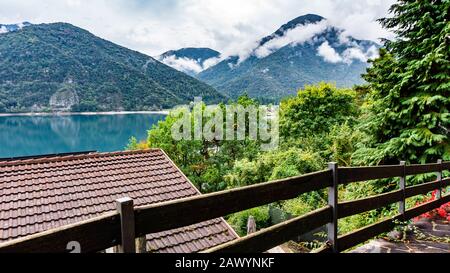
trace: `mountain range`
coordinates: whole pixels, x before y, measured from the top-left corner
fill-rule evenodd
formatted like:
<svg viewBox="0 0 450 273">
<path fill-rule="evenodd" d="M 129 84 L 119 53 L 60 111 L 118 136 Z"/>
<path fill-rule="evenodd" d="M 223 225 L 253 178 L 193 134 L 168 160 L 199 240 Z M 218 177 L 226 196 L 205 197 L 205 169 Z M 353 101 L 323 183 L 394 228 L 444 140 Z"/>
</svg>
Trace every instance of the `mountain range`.
<svg viewBox="0 0 450 273">
<path fill-rule="evenodd" d="M 166 109 L 176 105 L 189 103 L 196 97 L 202 97 L 206 103 L 215 103 L 223 101 L 227 98 L 207 84 L 163 64 L 151 57 L 106 41 L 82 29 L 66 23 L 54 23 L 34 25 L 29 24 L 11 25 L 2 25 L 2 29 L 7 30 L 0 34 L 0 112 L 57 111 L 84 111 L 153 110 Z"/>
<path fill-rule="evenodd" d="M 367 60 L 376 56 L 378 52 L 379 45 L 375 42 L 356 39 L 346 34 L 345 30 L 332 26 L 327 19 L 315 14 L 308 14 L 294 19 L 281 27 L 272 34 L 256 42 L 254 47 L 248 50 L 232 56 L 221 56 L 218 62 L 216 56 L 212 57 L 210 63 L 217 63 L 201 70 L 196 74 L 191 74 L 214 87 L 222 93 L 234 99 L 245 92 L 251 96 L 265 102 L 279 102 L 283 97 L 296 94 L 297 90 L 307 84 L 314 84 L 322 81 L 333 82 L 339 87 L 351 87 L 356 84 L 364 83 L 361 77 L 368 65 Z M 184 63 L 189 62 L 189 55 L 184 55 Z M 172 66 L 183 71 L 175 62 Z"/>
<path fill-rule="evenodd" d="M 328 20 L 318 15 L 308 14 L 288 22 L 273 33 L 254 42 L 252 47 L 227 57 L 211 48 L 185 48 L 169 51 L 155 57 L 151 57 L 104 40 L 87 31 L 67 23 L 35 24 L 28 23 L 0 25 L 0 112 L 55 111 L 82 111 L 159 110 L 190 102 L 196 97 L 202 97 L 205 102 L 211 104 L 234 99 L 245 92 L 263 102 L 278 102 L 284 97 L 294 95 L 299 88 L 322 81 L 333 82 L 340 87 L 350 87 L 364 82 L 361 77 L 368 65 L 367 59 L 377 56 L 379 45 L 374 42 L 356 39 L 348 35 L 346 31 L 330 24 Z"/>
</svg>

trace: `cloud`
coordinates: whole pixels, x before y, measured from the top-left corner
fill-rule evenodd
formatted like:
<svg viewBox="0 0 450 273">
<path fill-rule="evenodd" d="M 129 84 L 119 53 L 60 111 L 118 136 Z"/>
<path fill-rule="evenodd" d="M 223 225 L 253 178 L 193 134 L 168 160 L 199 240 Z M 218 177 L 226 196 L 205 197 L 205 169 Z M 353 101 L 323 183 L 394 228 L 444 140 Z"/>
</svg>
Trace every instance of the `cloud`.
<svg viewBox="0 0 450 273">
<path fill-rule="evenodd" d="M 344 60 L 343 59 L 339 54 L 339 53 L 335 51 L 335 49 L 330 46 L 328 42 L 329 41 L 325 41 L 322 45 L 318 47 L 317 52 L 318 50 L 318 55 L 324 58 L 324 60 L 331 63 L 336 63 L 341 62 Z"/>
<path fill-rule="evenodd" d="M 255 54 L 258 58 L 262 58 L 266 57 L 279 49 L 288 45 L 294 46 L 311 40 L 315 36 L 320 33 L 321 33 L 327 29 L 328 25 L 326 19 L 321 21 L 313 24 L 304 25 L 300 25 L 293 29 L 288 30 L 281 36 L 275 38 L 266 43 L 255 50 Z"/>
<path fill-rule="evenodd" d="M 344 63 L 351 64 L 355 60 L 362 62 L 367 62 L 368 59 L 372 59 L 378 57 L 378 50 L 376 46 L 369 47 L 366 51 L 358 45 L 353 45 L 355 46 L 345 49 L 340 55 L 333 47 L 332 48 L 327 40 L 318 47 L 317 51 L 317 55 L 322 57 L 326 62 L 335 63 Z"/>
<path fill-rule="evenodd" d="M 221 61 L 222 61 L 222 58 L 220 57 L 213 57 L 208 59 L 203 62 L 203 70 L 205 70 L 217 64 Z"/>
<path fill-rule="evenodd" d="M 342 56 L 345 62 L 350 62 L 354 60 L 358 60 L 362 62 L 366 62 L 368 58 L 367 57 L 365 53 L 363 52 L 361 48 L 356 47 L 352 47 L 345 50 L 342 54 Z"/>
<path fill-rule="evenodd" d="M 197 60 L 192 59 L 184 57 L 180 58 L 177 57 L 173 55 L 169 56 L 163 57 L 161 57 L 156 58 L 161 62 L 169 66 L 178 70 L 178 71 L 185 72 L 193 73 L 197 74 L 203 71 L 216 64 L 222 60 L 221 58 L 211 58 L 206 60 L 202 63 L 201 63 Z"/>
<path fill-rule="evenodd" d="M 183 57 L 184 58 L 178 58 L 175 56 L 168 56 L 159 60 L 161 61 L 161 62 L 178 70 L 184 72 L 190 72 L 199 73 L 204 70 L 203 69 L 202 65 L 198 63 L 198 61 L 191 59 Z"/>
<path fill-rule="evenodd" d="M 323 0 L 317 1 L 303 0 L 155 0 L 7 0 L 1 0 L 0 23 L 16 23 L 26 21 L 36 23 L 67 22 L 86 29 L 96 35 L 132 49 L 154 56 L 170 50 L 185 47 L 208 47 L 216 49 L 226 55 L 245 55 L 255 48 L 254 42 L 278 29 L 281 25 L 303 14 L 312 13 L 321 15 L 329 20 L 330 24 L 347 30 L 347 34 L 359 39 L 367 39 L 371 40 L 392 35 L 380 27 L 375 20 L 388 14 L 388 8 L 395 0 Z"/>
</svg>

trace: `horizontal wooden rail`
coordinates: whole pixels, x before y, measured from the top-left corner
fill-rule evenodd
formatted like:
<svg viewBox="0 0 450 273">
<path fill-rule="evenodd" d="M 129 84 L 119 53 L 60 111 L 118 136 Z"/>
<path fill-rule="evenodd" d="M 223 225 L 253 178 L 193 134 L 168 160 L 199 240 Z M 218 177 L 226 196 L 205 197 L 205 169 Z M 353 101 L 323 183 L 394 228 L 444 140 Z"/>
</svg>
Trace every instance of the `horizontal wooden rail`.
<svg viewBox="0 0 450 273">
<path fill-rule="evenodd" d="M 441 168 L 443 167 L 442 164 L 425 164 L 423 165 L 409 165 L 405 167 L 405 174 L 409 176 L 410 175 L 415 175 L 427 173 L 436 172 L 443 170 Z"/>
<path fill-rule="evenodd" d="M 0 244 L 0 253 L 60 253 L 69 252 L 68 244 L 73 242 L 79 245 L 82 253 L 96 252 L 101 251 L 120 244 L 121 232 L 119 215 L 116 213 L 109 213 L 102 216 L 78 223 L 17 239 Z"/>
<path fill-rule="evenodd" d="M 405 218 L 407 219 L 411 219 L 433 210 L 434 209 L 438 208 L 442 205 L 450 202 L 450 194 L 444 196 L 440 199 L 426 203 L 410 209 L 405 212 Z"/>
<path fill-rule="evenodd" d="M 444 179 L 443 179 L 441 183 L 442 187 L 446 187 L 450 186 L 450 178 L 446 178 Z"/>
<path fill-rule="evenodd" d="M 339 251 L 343 251 L 362 243 L 384 232 L 392 230 L 395 226 L 394 220 L 400 220 L 401 215 L 399 214 L 391 218 L 381 221 L 363 228 L 357 230 L 343 236 L 340 236 L 338 240 L 338 247 Z"/>
<path fill-rule="evenodd" d="M 403 192 L 400 190 L 395 191 L 367 198 L 354 201 L 344 202 L 338 204 L 338 216 L 340 219 L 372 210 L 384 207 L 393 203 L 400 201 L 403 197 Z"/>
<path fill-rule="evenodd" d="M 228 243 L 216 247 L 208 250 L 204 253 L 259 253 L 264 252 L 281 244 L 292 239 L 293 238 L 325 225 L 331 220 L 332 214 L 332 206 L 328 206 L 307 214 L 276 225 Z"/>
<path fill-rule="evenodd" d="M 391 218 L 376 223 L 339 237 L 338 242 L 338 247 L 339 251 L 343 251 L 362 243 L 378 235 L 388 231 L 392 230 L 395 226 L 394 220 L 402 220 L 402 215 L 398 214 Z M 408 210 L 405 213 L 405 218 L 410 219 L 414 218 L 441 206 L 443 204 L 450 202 L 450 195 L 447 195 L 442 198 L 419 206 Z"/>
<path fill-rule="evenodd" d="M 322 189 L 331 185 L 331 171 L 328 170 L 297 177 L 270 182 L 211 194 L 195 196 L 194 197 L 142 207 L 136 209 L 136 233 L 137 237 L 147 234 L 183 227 L 237 212 L 282 200 L 286 200 L 295 198 L 304 193 Z"/>
<path fill-rule="evenodd" d="M 446 162 L 443 162 L 442 165 L 443 170 L 450 170 L 450 161 Z"/>
<path fill-rule="evenodd" d="M 339 184 L 342 185 L 347 184 L 355 182 L 378 179 L 398 177 L 402 176 L 403 174 L 404 167 L 399 165 L 393 165 L 391 166 L 385 166 L 363 167 L 357 167 L 339 168 Z"/>
<path fill-rule="evenodd" d="M 438 182 L 440 181 L 432 181 L 434 182 L 430 182 L 414 186 L 408 187 L 406 188 L 405 193 L 405 197 L 408 198 L 422 194 L 426 194 L 430 192 L 435 190 L 441 186 L 442 185 Z"/>
</svg>

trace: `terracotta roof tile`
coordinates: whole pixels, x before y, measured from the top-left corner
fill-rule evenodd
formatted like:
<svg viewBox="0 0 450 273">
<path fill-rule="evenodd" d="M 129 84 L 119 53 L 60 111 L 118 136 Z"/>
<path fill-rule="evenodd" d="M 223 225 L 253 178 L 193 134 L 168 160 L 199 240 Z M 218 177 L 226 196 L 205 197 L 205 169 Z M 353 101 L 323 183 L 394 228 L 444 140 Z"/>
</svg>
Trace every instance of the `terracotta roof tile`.
<svg viewBox="0 0 450 273">
<path fill-rule="evenodd" d="M 34 158 L 0 162 L 0 242 L 6 241 L 85 220 L 115 210 L 115 200 L 125 196 L 133 198 L 136 206 L 140 206 L 192 196 L 200 194 L 195 188 L 161 150 L 155 149 L 146 151 L 82 154 Z M 197 252 L 237 238 L 233 230 L 220 218 L 183 228 L 147 235 L 148 247 L 157 252 Z"/>
</svg>

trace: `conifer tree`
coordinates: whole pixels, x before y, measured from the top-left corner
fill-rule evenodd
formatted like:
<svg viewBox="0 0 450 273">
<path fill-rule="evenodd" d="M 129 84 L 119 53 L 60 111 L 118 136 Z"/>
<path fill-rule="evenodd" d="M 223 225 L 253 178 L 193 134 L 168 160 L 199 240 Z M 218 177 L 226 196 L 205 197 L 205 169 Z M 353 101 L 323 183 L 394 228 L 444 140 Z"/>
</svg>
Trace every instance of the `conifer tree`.
<svg viewBox="0 0 450 273">
<path fill-rule="evenodd" d="M 449 112 L 450 104 L 450 24 L 448 20 L 450 16 L 450 0 L 400 0 L 389 9 L 392 17 L 380 19 L 381 24 L 395 34 L 395 39 L 384 41 L 385 48 L 380 50 L 380 57 L 372 62 L 373 66 L 369 68 L 364 76 L 371 90 L 367 104 L 367 112 L 363 119 L 362 125 L 370 137 L 366 146 L 358 150 L 355 155 L 364 164 L 397 164 L 399 160 L 406 160 L 412 163 L 427 163 L 434 162 L 438 159 L 450 160 L 450 116 Z"/>
</svg>

